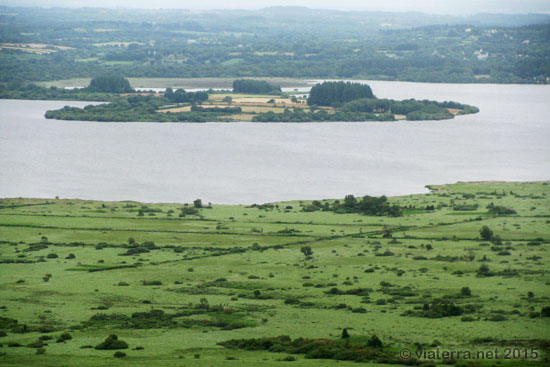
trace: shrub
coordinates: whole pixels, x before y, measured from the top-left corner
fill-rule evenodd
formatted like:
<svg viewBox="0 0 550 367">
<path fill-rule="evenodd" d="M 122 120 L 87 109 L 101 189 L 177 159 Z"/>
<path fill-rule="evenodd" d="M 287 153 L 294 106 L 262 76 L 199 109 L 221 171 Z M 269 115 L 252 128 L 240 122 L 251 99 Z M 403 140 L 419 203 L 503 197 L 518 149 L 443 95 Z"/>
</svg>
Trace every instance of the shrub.
<svg viewBox="0 0 550 367">
<path fill-rule="evenodd" d="M 126 353 L 119 351 L 118 351 L 114 353 L 114 357 L 119 358 L 121 358 L 126 357 Z"/>
<path fill-rule="evenodd" d="M 496 215 L 502 215 L 517 214 L 516 210 L 503 206 L 493 206 L 489 208 L 489 213 Z"/>
<path fill-rule="evenodd" d="M 345 327 L 342 331 L 341 339 L 342 337 L 342 339 L 346 339 L 350 337 L 350 336 L 346 328 Z"/>
<path fill-rule="evenodd" d="M 550 306 L 545 306 L 547 307 L 543 307 L 541 311 L 541 317 L 550 317 Z"/>
<path fill-rule="evenodd" d="M 126 349 L 128 348 L 128 344 L 122 340 L 118 340 L 118 339 L 117 335 L 111 334 L 102 343 L 98 344 L 95 348 L 97 350 L 109 350 Z"/>
<path fill-rule="evenodd" d="M 44 342 L 40 339 L 32 343 L 29 343 L 27 346 L 27 347 L 32 348 L 40 348 L 44 346 Z"/>
<path fill-rule="evenodd" d="M 487 240 L 491 240 L 493 237 L 493 231 L 487 226 L 483 226 L 480 230 L 480 235 L 482 239 Z"/>
<path fill-rule="evenodd" d="M 492 276 L 493 274 L 491 273 L 489 268 L 488 265 L 484 264 L 482 264 L 478 270 L 477 273 L 478 276 Z"/>
<path fill-rule="evenodd" d="M 298 304 L 300 303 L 299 299 L 295 298 L 289 298 L 285 299 L 284 303 L 287 304 Z"/>
<path fill-rule="evenodd" d="M 380 339 L 375 335 L 373 335 L 369 340 L 367 343 L 367 346 L 377 348 L 382 348 L 383 346 L 383 345 Z"/>
<path fill-rule="evenodd" d="M 469 287 L 463 287 L 461 290 L 460 295 L 464 297 L 467 297 L 471 296 L 471 291 Z"/>
<path fill-rule="evenodd" d="M 304 256 L 308 257 L 312 255 L 313 253 L 313 251 L 311 247 L 309 246 L 305 246 L 300 249 L 300 250 L 304 255 Z"/>
<path fill-rule="evenodd" d="M 64 333 L 60 335 L 56 341 L 56 343 L 61 343 L 72 339 L 72 337 L 69 333 L 65 332 Z"/>
</svg>

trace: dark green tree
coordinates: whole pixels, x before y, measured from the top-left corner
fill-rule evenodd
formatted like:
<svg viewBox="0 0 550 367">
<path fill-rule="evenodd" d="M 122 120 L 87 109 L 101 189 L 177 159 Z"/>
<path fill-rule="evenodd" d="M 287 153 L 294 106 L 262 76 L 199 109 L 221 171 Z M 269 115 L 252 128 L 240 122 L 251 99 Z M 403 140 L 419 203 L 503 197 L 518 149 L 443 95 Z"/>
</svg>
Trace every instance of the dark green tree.
<svg viewBox="0 0 550 367">
<path fill-rule="evenodd" d="M 237 93 L 252 93 L 259 94 L 263 93 L 267 94 L 274 93 L 281 93 L 281 89 L 280 86 L 273 85 L 267 82 L 262 80 L 244 79 L 238 79 L 233 82 L 233 91 Z"/>
<path fill-rule="evenodd" d="M 130 85 L 129 81 L 125 78 L 120 76 L 112 75 L 101 75 L 93 78 L 90 83 L 86 90 L 90 92 L 117 93 L 131 93 L 135 91 Z"/>
<path fill-rule="evenodd" d="M 307 257 L 311 256 L 313 253 L 313 251 L 311 247 L 309 246 L 305 246 L 301 248 L 300 251 Z"/>
<path fill-rule="evenodd" d="M 377 348 L 382 348 L 383 346 L 383 345 L 380 339 L 375 335 L 374 335 L 368 340 L 367 345 L 367 346 Z"/>
<path fill-rule="evenodd" d="M 369 85 L 357 83 L 345 82 L 339 81 L 341 82 L 326 82 L 312 86 L 308 100 L 308 105 L 332 106 L 336 103 L 343 103 L 362 98 L 375 98 Z"/>
<path fill-rule="evenodd" d="M 493 236 L 493 231 L 487 226 L 483 226 L 480 230 L 480 235 L 483 240 L 491 240 Z"/>
</svg>

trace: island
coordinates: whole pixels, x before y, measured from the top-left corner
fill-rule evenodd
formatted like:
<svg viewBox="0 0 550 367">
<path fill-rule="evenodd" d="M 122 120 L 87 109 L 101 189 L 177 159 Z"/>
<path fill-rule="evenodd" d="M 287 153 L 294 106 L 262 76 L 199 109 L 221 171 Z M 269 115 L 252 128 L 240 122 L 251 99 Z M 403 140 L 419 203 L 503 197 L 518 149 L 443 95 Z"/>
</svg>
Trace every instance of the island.
<svg viewBox="0 0 550 367">
<path fill-rule="evenodd" d="M 415 120 L 439 120 L 452 119 L 456 116 L 480 112 L 477 107 L 450 101 L 441 102 L 411 99 L 400 101 L 376 98 L 369 85 L 342 81 L 334 82 L 323 82 L 312 87 L 309 95 L 297 92 L 282 92 L 280 86 L 273 85 L 264 80 L 246 79 L 238 79 L 233 82 L 233 90 L 188 92 L 183 89 L 174 90 L 168 87 L 164 92 L 136 92 L 125 78 L 118 76 L 101 76 L 93 79 L 88 87 L 73 92 L 81 99 L 89 95 L 93 101 L 99 100 L 96 94 L 100 94 L 110 103 L 88 106 L 81 108 L 66 106 L 60 109 L 47 111 L 44 116 L 49 119 L 114 122 L 226 122 L 241 121 L 264 122 L 343 122 Z"/>
</svg>

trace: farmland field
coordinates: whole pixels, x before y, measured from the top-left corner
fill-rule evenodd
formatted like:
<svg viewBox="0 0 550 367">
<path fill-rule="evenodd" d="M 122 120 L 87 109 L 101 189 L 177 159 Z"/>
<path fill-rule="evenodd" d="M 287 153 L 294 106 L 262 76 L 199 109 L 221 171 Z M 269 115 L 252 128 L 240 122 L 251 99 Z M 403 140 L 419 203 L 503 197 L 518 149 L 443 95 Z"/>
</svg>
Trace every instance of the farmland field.
<svg viewBox="0 0 550 367">
<path fill-rule="evenodd" d="M 156 204 L 49 199 L 1 199 L 0 204 L 0 292 L 1 364 L 6 365 L 78 366 L 136 365 L 251 366 L 299 365 L 304 366 L 354 365 L 357 358 L 340 355 L 336 360 L 280 345 L 271 350 L 218 344 L 234 339 L 270 338 L 285 335 L 348 348 L 367 345 L 376 334 L 383 346 L 370 348 L 379 354 L 363 360 L 387 366 L 410 362 L 399 358 L 401 348 L 432 350 L 500 351 L 499 360 L 477 360 L 479 365 L 544 365 L 550 337 L 550 321 L 548 317 L 549 296 L 548 244 L 550 240 L 550 184 L 545 182 L 521 183 L 492 182 L 431 186 L 431 193 L 389 198 L 390 203 L 405 208 L 401 217 L 369 216 L 312 209 L 312 202 L 290 202 L 248 206 Z M 111 334 L 128 344 L 122 362 L 113 356 L 115 351 L 94 349 Z M 531 352 L 518 360 L 503 358 L 508 348 Z M 468 360 L 441 360 L 428 357 L 428 362 L 467 365 Z M 483 225 L 493 231 L 492 239 L 480 239 Z M 516 214 L 494 213 L 493 207 L 512 209 Z M 455 308 L 453 314 L 440 313 L 440 304 Z M 344 345 L 340 340 L 344 328 L 351 335 Z"/>
</svg>

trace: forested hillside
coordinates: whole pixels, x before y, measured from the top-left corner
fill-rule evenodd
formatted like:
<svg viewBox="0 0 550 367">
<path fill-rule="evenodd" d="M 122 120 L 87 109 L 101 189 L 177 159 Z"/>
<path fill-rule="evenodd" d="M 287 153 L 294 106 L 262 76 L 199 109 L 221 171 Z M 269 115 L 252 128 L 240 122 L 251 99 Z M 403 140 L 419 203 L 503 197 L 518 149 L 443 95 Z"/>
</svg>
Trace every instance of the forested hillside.
<svg viewBox="0 0 550 367">
<path fill-rule="evenodd" d="M 130 77 L 232 77 L 236 78 L 269 76 L 335 79 L 369 79 L 438 82 L 550 83 L 550 15 L 489 15 L 466 17 L 433 16 L 416 13 L 386 13 L 325 11 L 294 7 L 269 8 L 256 11 L 193 12 L 187 11 L 139 10 L 15 8 L 0 7 L 0 82 L 42 81 L 94 76 L 107 73 Z"/>
</svg>

